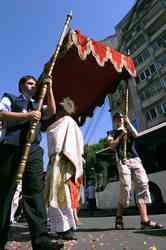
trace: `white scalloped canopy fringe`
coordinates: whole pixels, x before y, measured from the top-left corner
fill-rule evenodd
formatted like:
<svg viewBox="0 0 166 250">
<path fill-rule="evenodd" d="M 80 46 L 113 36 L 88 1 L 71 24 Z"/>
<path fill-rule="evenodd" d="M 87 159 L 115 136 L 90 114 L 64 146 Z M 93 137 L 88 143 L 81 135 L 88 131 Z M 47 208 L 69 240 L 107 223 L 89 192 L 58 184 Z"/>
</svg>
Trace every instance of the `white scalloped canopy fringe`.
<svg viewBox="0 0 166 250">
<path fill-rule="evenodd" d="M 105 63 L 109 61 L 113 64 L 116 71 L 120 73 L 125 69 L 132 77 L 136 77 L 136 71 L 134 63 L 132 59 L 128 56 L 119 52 L 114 49 L 94 40 L 82 35 L 79 31 L 70 31 L 69 37 L 68 48 L 69 50 L 72 46 L 76 46 L 78 50 L 79 55 L 82 60 L 86 60 L 88 55 L 92 54 L 99 66 L 104 67 Z"/>
</svg>

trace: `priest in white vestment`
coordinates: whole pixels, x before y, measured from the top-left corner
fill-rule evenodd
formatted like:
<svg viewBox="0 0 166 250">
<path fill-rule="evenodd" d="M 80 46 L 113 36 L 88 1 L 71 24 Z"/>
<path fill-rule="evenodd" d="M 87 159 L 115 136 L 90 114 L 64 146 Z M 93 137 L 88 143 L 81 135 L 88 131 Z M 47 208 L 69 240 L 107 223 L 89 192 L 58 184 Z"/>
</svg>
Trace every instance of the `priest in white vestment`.
<svg viewBox="0 0 166 250">
<path fill-rule="evenodd" d="M 73 232 L 76 228 L 76 223 L 73 211 L 79 207 L 79 191 L 82 179 L 83 173 L 83 160 L 82 158 L 84 145 L 81 131 L 75 120 L 71 116 L 75 110 L 74 102 L 68 97 L 63 100 L 61 104 L 62 108 L 60 111 L 55 114 L 51 124 L 47 127 L 48 143 L 48 151 L 49 161 L 46 178 L 45 195 L 45 203 L 48 210 L 49 226 L 52 234 L 57 233 L 62 236 L 63 239 L 75 239 Z"/>
</svg>

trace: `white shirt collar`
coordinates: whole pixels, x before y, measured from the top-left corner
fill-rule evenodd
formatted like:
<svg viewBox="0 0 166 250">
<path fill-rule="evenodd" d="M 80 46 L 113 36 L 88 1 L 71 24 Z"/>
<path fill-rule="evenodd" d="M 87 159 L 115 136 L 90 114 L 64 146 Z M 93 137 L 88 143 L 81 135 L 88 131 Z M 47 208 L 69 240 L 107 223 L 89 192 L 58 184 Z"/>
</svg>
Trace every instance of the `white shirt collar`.
<svg viewBox="0 0 166 250">
<path fill-rule="evenodd" d="M 19 96 L 25 100 L 32 101 L 30 102 L 34 102 L 36 101 L 32 98 L 28 99 L 27 97 L 22 94 Z"/>
</svg>

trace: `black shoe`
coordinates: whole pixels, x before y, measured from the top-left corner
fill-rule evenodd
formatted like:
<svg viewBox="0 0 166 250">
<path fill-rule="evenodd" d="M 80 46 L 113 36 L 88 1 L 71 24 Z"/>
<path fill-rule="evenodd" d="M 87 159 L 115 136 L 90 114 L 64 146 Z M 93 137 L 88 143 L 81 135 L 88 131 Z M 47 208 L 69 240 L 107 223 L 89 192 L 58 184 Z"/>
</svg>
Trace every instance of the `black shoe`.
<svg viewBox="0 0 166 250">
<path fill-rule="evenodd" d="M 116 216 L 115 227 L 116 230 L 124 230 L 124 228 L 123 217 L 121 216 Z"/>
<path fill-rule="evenodd" d="M 65 240 L 77 240 L 77 238 L 73 230 L 71 229 L 65 232 L 58 233 L 59 238 Z"/>
<path fill-rule="evenodd" d="M 33 250 L 59 250 L 63 249 L 64 245 L 61 241 L 61 243 L 54 243 L 50 241 L 46 242 L 42 242 L 39 244 L 35 245 L 35 247 L 33 247 Z"/>
</svg>

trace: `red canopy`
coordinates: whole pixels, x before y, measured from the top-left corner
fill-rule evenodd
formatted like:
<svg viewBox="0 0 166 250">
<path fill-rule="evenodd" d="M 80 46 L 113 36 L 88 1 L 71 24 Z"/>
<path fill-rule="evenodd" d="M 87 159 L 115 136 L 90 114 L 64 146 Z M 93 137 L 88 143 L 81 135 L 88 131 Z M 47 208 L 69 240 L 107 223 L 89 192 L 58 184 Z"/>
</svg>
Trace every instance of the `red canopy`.
<svg viewBox="0 0 166 250">
<path fill-rule="evenodd" d="M 70 31 L 67 37 L 67 48 L 57 60 L 53 70 L 53 90 L 57 105 L 65 97 L 69 97 L 74 100 L 77 108 L 77 112 L 76 116 L 81 118 L 82 125 L 87 116 L 92 116 L 95 107 L 103 104 L 106 94 L 113 93 L 116 89 L 118 82 L 123 79 L 127 79 L 131 76 L 136 77 L 136 72 L 134 64 L 131 58 L 118 52 L 114 49 L 106 46 L 79 33 L 79 31 Z"/>
</svg>

